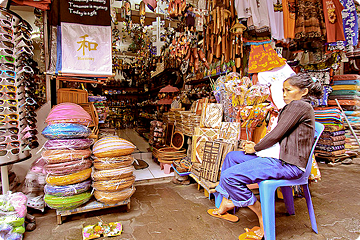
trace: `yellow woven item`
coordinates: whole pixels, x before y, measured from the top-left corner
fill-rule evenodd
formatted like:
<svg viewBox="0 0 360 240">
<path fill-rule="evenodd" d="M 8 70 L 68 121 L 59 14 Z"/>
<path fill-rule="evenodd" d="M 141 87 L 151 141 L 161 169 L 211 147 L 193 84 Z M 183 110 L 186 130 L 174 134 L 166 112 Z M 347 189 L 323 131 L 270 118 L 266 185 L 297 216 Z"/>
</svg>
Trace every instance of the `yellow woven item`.
<svg viewBox="0 0 360 240">
<path fill-rule="evenodd" d="M 134 193 L 136 189 L 134 188 L 136 187 L 130 187 L 116 192 L 98 191 L 99 190 L 94 191 L 94 195 L 97 200 L 97 201 L 102 202 L 108 204 L 114 204 L 125 200 L 131 197 Z"/>
<path fill-rule="evenodd" d="M 83 159 L 88 158 L 91 156 L 91 152 L 90 148 L 85 150 L 47 150 L 42 152 L 42 157 L 50 164 L 61 163 L 69 161 Z"/>
<path fill-rule="evenodd" d="M 93 163 L 94 163 L 94 165 L 95 169 L 100 170 L 114 169 L 117 168 L 126 167 L 132 165 L 134 161 L 134 159 L 131 155 L 127 155 L 127 156 L 116 157 L 112 158 L 96 158 Z"/>
<path fill-rule="evenodd" d="M 94 181 L 93 184 L 93 188 L 95 188 L 95 190 L 104 191 L 111 191 L 109 192 L 119 191 L 126 188 L 131 186 L 134 182 L 135 180 L 135 176 L 132 175 L 132 176 L 125 178 L 117 180 L 101 181 Z"/>
<path fill-rule="evenodd" d="M 46 179 L 46 182 L 51 185 L 61 186 L 73 184 L 81 182 L 87 179 L 91 176 L 92 169 L 90 168 L 83 170 L 82 171 L 67 175 L 60 176 L 58 175 L 48 175 Z"/>
<path fill-rule="evenodd" d="M 126 178 L 131 176 L 132 175 L 134 170 L 135 170 L 134 166 L 131 165 L 131 166 L 115 169 L 104 170 L 96 171 L 93 173 L 92 178 L 95 181 L 99 181 L 114 180 Z"/>
<path fill-rule="evenodd" d="M 103 152 L 94 153 L 95 156 L 100 158 L 104 158 L 109 157 L 109 158 L 122 156 L 127 155 L 129 155 L 133 153 L 134 151 L 134 149 L 117 149 L 119 150 L 114 150 Z"/>
<path fill-rule="evenodd" d="M 97 157 L 115 157 L 127 155 L 131 154 L 134 150 L 135 150 L 136 146 L 130 142 L 124 139 L 117 137 L 104 137 L 99 140 L 94 144 L 93 149 L 93 154 Z"/>
</svg>

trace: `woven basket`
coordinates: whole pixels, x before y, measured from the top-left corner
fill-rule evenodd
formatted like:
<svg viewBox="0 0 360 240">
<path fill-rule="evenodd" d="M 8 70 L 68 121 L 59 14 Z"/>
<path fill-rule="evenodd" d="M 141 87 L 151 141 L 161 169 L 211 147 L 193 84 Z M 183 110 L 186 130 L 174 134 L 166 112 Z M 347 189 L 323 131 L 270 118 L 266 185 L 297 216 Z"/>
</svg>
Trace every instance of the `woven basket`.
<svg viewBox="0 0 360 240">
<path fill-rule="evenodd" d="M 96 158 L 93 163 L 96 170 L 103 170 L 119 168 L 123 167 L 127 167 L 133 164 L 134 160 L 134 159 L 131 155 L 127 155 L 127 156 L 116 157 L 112 158 Z"/>
<path fill-rule="evenodd" d="M 71 161 L 62 163 L 54 164 L 47 164 L 45 167 L 45 169 L 48 174 L 59 175 L 65 175 L 77 172 L 90 168 L 92 165 L 92 161 L 89 159 L 83 159 L 81 160 Z"/>
<path fill-rule="evenodd" d="M 126 155 L 129 155 L 133 153 L 134 152 L 134 148 L 130 148 L 132 149 L 124 149 L 114 150 L 98 153 L 94 153 L 95 156 L 100 158 L 104 158 L 108 157 L 110 158 L 114 157 L 118 157 Z"/>
<path fill-rule="evenodd" d="M 67 185 L 63 186 L 54 186 L 47 184 L 45 185 L 44 190 L 45 194 L 60 197 L 70 196 L 78 194 L 85 192 L 89 190 L 91 186 L 91 181 L 90 179 L 76 184 Z"/>
<path fill-rule="evenodd" d="M 104 191 L 114 192 L 119 191 L 126 188 L 130 187 L 135 181 L 135 176 L 131 176 L 126 178 L 117 180 L 101 181 L 97 181 L 93 182 L 93 188 L 95 188 L 95 190 Z"/>
<path fill-rule="evenodd" d="M 103 181 L 114 180 L 123 179 L 132 176 L 134 170 L 135 170 L 134 166 L 127 166 L 129 167 L 124 167 L 122 168 L 105 170 L 95 171 L 92 176 L 92 179 L 95 181 Z"/>
<path fill-rule="evenodd" d="M 67 175 L 60 176 L 52 175 L 48 175 L 46 179 L 46 181 L 47 183 L 52 185 L 61 186 L 73 184 L 81 182 L 89 178 L 90 178 L 92 170 L 93 169 L 89 168 L 79 172 Z"/>
<path fill-rule="evenodd" d="M 158 159 L 159 162 L 166 163 L 170 163 L 173 161 L 178 161 L 185 157 L 186 157 L 186 150 L 184 149 L 176 150 L 175 148 L 169 147 L 164 148 L 158 149 L 154 148 L 153 153 L 154 157 Z"/>
<path fill-rule="evenodd" d="M 96 199 L 100 202 L 102 202 L 108 204 L 114 204 L 125 200 L 131 197 L 134 193 L 136 189 L 134 188 L 136 187 L 130 187 L 116 192 L 98 191 L 99 190 L 94 191 L 94 195 Z"/>
<path fill-rule="evenodd" d="M 72 161 L 76 160 L 89 158 L 91 156 L 91 152 L 90 148 L 85 150 L 46 150 L 42 152 L 42 157 L 50 164 L 63 163 L 68 161 Z"/>
<path fill-rule="evenodd" d="M 61 210 L 66 210 L 75 208 L 81 205 L 90 200 L 91 196 L 92 196 L 91 192 L 85 192 L 83 193 L 66 197 L 59 197 L 45 194 L 47 195 L 44 196 L 44 200 L 49 207 L 54 209 Z"/>
</svg>

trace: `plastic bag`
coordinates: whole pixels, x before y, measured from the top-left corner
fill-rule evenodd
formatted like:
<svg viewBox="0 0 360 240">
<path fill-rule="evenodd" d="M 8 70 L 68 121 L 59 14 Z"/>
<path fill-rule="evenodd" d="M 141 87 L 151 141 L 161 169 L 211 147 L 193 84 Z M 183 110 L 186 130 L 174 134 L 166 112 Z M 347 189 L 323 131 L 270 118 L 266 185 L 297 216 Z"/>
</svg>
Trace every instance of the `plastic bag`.
<svg viewBox="0 0 360 240">
<path fill-rule="evenodd" d="M 90 178 L 92 169 L 90 168 L 74 173 L 71 174 L 58 176 L 59 175 L 48 175 L 46 179 L 46 182 L 51 185 L 61 186 L 73 184 L 81 182 L 89 178 Z"/>
<path fill-rule="evenodd" d="M 46 126 L 42 132 L 43 136 L 49 139 L 65 139 L 82 138 L 86 138 L 91 135 L 91 130 L 85 126 L 79 124 L 67 123 L 61 123 L 57 124 L 54 124 Z"/>
<path fill-rule="evenodd" d="M 91 151 L 90 149 L 86 149 L 84 150 L 47 150 L 42 152 L 42 156 L 49 164 L 60 163 L 76 160 L 89 158 L 91 155 Z"/>
<path fill-rule="evenodd" d="M 51 164 L 47 164 L 45 167 L 45 169 L 48 174 L 57 175 L 66 175 L 84 170 L 90 168 L 92 165 L 92 161 L 89 159 L 80 159 L 82 160 L 78 160 L 61 163 Z"/>
<path fill-rule="evenodd" d="M 90 199 L 92 195 L 90 191 L 89 192 L 85 192 L 83 193 L 65 197 L 59 197 L 51 195 L 46 194 L 44 198 L 45 201 L 47 205 L 51 208 L 59 210 L 66 210 L 75 208 L 80 206 L 90 200 Z"/>
<path fill-rule="evenodd" d="M 92 179 L 95 181 L 101 181 L 114 180 L 126 178 L 132 175 L 134 170 L 135 170 L 134 166 L 131 165 L 131 166 L 116 169 L 102 170 L 98 171 L 94 171 L 92 175 Z"/>
<path fill-rule="evenodd" d="M 135 176 L 131 176 L 126 178 L 117 180 L 99 181 L 94 181 L 92 185 L 94 189 L 101 191 L 110 191 L 114 192 L 119 191 L 126 188 L 130 187 L 135 181 Z"/>
<path fill-rule="evenodd" d="M 132 165 L 134 161 L 134 159 L 131 155 L 127 155 L 127 156 L 116 157 L 110 158 L 95 158 L 93 162 L 94 164 L 95 169 L 100 170 L 112 169 L 117 168 L 126 167 Z"/>
<path fill-rule="evenodd" d="M 134 188 L 136 187 L 131 186 L 131 187 L 123 189 L 124 190 L 113 192 L 101 191 L 95 190 L 94 193 L 95 198 L 100 202 L 102 202 L 108 204 L 113 204 L 118 203 L 127 199 L 131 197 L 134 193 L 136 189 Z"/>
<path fill-rule="evenodd" d="M 69 185 L 61 186 L 55 186 L 47 184 L 45 185 L 44 190 L 45 194 L 61 197 L 70 196 L 77 194 L 79 194 L 85 192 L 89 190 L 91 186 L 91 181 L 90 179 L 79 183 Z"/>
<path fill-rule="evenodd" d="M 64 149 L 71 150 L 76 150 L 87 149 L 95 142 L 93 141 L 95 140 L 86 138 L 84 139 L 57 139 L 49 140 L 44 144 L 44 148 L 47 150 L 66 150 Z"/>
<path fill-rule="evenodd" d="M 22 191 L 27 197 L 27 201 L 26 205 L 29 207 L 43 211 L 45 206 L 43 199 L 44 191 L 44 186 L 46 183 L 45 179 L 46 177 L 45 167 L 46 161 L 42 158 L 40 158 L 35 161 L 32 164 L 25 178 L 25 179 L 24 183 L 22 187 Z"/>
</svg>

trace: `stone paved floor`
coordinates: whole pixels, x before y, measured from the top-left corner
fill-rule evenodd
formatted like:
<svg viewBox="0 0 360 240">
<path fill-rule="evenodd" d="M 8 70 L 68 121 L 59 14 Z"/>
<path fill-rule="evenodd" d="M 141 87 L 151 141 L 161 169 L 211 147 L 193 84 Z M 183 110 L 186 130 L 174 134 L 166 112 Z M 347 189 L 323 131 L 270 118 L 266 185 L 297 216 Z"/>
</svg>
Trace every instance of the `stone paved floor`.
<svg viewBox="0 0 360 240">
<path fill-rule="evenodd" d="M 122 235 L 110 239 L 125 239 L 148 240 L 153 239 L 170 240 L 215 239 L 220 240 L 237 239 L 240 234 L 244 232 L 243 228 L 258 225 L 256 217 L 248 208 L 240 209 L 236 214 L 241 220 L 235 224 L 219 219 L 210 217 L 205 211 L 214 206 L 214 201 L 205 197 L 202 190 L 198 191 L 196 183 L 185 186 L 176 185 L 168 181 L 136 186 L 137 189 L 131 200 L 131 211 L 127 213 L 123 207 L 75 215 L 65 218 L 63 225 L 57 225 L 55 211 L 48 209 L 44 214 L 36 213 L 37 219 L 37 228 L 32 232 L 25 232 L 25 240 L 32 239 L 41 240 L 55 239 L 60 240 L 81 239 L 81 230 L 84 225 L 94 224 L 100 220 L 105 222 L 122 221 L 124 230 Z M 295 198 L 295 216 L 289 216 L 285 214 L 285 206 L 281 200 L 276 200 L 276 229 L 277 239 L 292 239 L 296 240 L 311 239 L 358 239 L 360 235 L 360 164 L 342 165 L 330 167 L 324 164 L 320 165 L 323 180 L 310 186 L 319 231 L 316 235 L 312 230 L 307 211 L 305 199 Z"/>
</svg>

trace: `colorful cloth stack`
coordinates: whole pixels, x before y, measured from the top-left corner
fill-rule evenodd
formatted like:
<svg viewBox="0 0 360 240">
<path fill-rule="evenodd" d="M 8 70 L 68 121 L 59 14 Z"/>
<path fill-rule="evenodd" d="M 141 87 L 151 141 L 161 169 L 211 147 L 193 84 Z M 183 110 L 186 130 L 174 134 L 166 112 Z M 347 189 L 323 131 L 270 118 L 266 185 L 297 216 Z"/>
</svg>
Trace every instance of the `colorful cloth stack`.
<svg viewBox="0 0 360 240">
<path fill-rule="evenodd" d="M 328 106 L 337 106 L 335 99 L 339 100 L 339 103 L 344 110 L 353 111 L 360 110 L 360 75 L 352 74 L 347 74 L 343 75 L 334 75 L 333 87 L 332 85 L 333 90 L 329 96 Z"/>
<path fill-rule="evenodd" d="M 62 103 L 53 107 L 46 120 L 48 124 L 42 132 L 43 136 L 49 139 L 44 146 L 45 151 L 42 152 L 42 157 L 46 162 L 45 169 L 47 173 L 46 182 L 44 189 L 45 195 L 44 200 L 49 207 L 54 209 L 61 210 L 73 209 L 89 201 L 92 195 L 91 190 L 91 182 L 90 178 L 92 170 L 92 161 L 90 160 L 91 152 L 90 147 L 93 143 L 93 139 L 88 139 L 92 131 L 87 127 L 91 122 L 91 116 L 79 105 L 72 103 Z"/>
<path fill-rule="evenodd" d="M 324 131 L 321 136 L 315 149 L 315 152 L 324 156 L 330 156 L 335 157 L 345 153 L 345 133 L 343 121 L 341 113 L 339 109 L 335 108 L 328 107 L 326 108 L 315 108 L 315 121 L 322 123 L 325 127 Z"/>
<path fill-rule="evenodd" d="M 335 75 L 333 85 L 333 92 L 330 94 L 328 102 L 329 106 L 337 106 L 335 99 L 338 100 L 355 132 L 359 139 L 360 133 L 360 75 L 352 74 L 346 74 L 344 75 Z M 354 151 L 355 150 L 357 151 L 359 147 L 355 138 L 351 132 L 348 125 L 345 123 L 346 131 L 346 144 L 345 146 L 346 150 Z"/>
<path fill-rule="evenodd" d="M 345 111 L 345 115 L 346 115 L 358 139 L 360 140 L 360 110 L 356 111 Z M 359 146 L 355 137 L 351 131 L 348 125 L 346 123 L 345 128 L 346 126 L 345 134 L 346 138 L 346 142 L 345 146 L 347 150 L 354 151 L 359 151 Z"/>
</svg>

